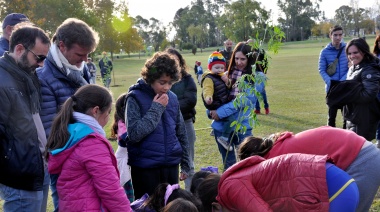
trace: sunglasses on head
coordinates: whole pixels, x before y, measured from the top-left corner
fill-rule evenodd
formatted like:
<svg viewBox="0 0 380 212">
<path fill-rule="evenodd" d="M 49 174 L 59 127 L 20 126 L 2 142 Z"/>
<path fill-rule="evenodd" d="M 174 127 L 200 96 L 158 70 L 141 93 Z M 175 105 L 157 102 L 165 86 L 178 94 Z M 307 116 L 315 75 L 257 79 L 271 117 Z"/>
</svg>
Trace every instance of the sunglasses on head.
<svg viewBox="0 0 380 212">
<path fill-rule="evenodd" d="M 46 58 L 46 56 L 44 55 L 37 55 L 31 50 L 27 48 L 26 49 L 26 50 L 32 53 L 36 58 L 36 62 L 39 63 L 43 62 Z"/>
</svg>

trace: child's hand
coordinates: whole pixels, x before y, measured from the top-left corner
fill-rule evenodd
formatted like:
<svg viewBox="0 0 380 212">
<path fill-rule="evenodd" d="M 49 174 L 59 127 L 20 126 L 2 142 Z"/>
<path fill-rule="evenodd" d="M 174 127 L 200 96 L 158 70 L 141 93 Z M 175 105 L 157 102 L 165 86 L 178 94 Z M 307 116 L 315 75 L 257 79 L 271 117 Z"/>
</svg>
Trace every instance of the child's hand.
<svg viewBox="0 0 380 212">
<path fill-rule="evenodd" d="M 228 82 L 228 78 L 226 74 L 223 74 L 221 77 L 221 78 L 225 83 L 226 85 Z"/>
<path fill-rule="evenodd" d="M 166 107 L 168 103 L 168 99 L 169 99 L 167 94 L 161 94 L 163 95 L 156 94 L 156 95 L 153 100 L 153 102 L 155 102 L 159 103 L 164 106 Z"/>
<path fill-rule="evenodd" d="M 207 103 L 205 104 L 211 105 L 213 101 L 212 97 L 206 97 L 205 102 Z"/>
<path fill-rule="evenodd" d="M 182 181 L 188 178 L 188 176 L 182 172 L 180 174 L 180 181 Z"/>
</svg>

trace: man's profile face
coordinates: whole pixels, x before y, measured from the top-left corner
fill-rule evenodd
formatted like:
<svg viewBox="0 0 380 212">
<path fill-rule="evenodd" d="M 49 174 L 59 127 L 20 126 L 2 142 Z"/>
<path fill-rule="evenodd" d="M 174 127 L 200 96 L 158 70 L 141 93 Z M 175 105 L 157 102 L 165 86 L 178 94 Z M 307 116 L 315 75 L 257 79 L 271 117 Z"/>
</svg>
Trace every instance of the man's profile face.
<svg viewBox="0 0 380 212">
<path fill-rule="evenodd" d="M 80 46 L 77 44 L 73 44 L 70 49 L 66 47 L 64 43 L 61 40 L 59 43 L 59 48 L 64 57 L 66 58 L 71 65 L 74 65 L 79 68 L 79 66 L 80 68 L 83 61 L 87 61 L 87 57 L 90 52 L 89 48 L 84 48 Z"/>
<path fill-rule="evenodd" d="M 330 36 L 330 37 L 332 41 L 332 45 L 334 46 L 338 46 L 341 42 L 343 38 L 343 30 L 338 30 L 333 32 L 332 32 Z"/>
<path fill-rule="evenodd" d="M 26 49 L 17 62 L 18 66 L 23 70 L 29 73 L 32 73 L 37 68 L 41 66 L 43 66 L 43 61 L 38 63 L 37 60 L 36 55 L 42 55 L 46 56 L 48 52 L 49 48 L 49 44 L 46 44 L 42 43 L 40 39 L 36 39 L 36 42 L 34 47 L 28 50 Z M 32 52 L 33 50 L 34 54 Z"/>
<path fill-rule="evenodd" d="M 233 45 L 232 41 L 229 40 L 225 42 L 225 48 L 228 52 L 232 51 L 232 45 Z"/>
</svg>

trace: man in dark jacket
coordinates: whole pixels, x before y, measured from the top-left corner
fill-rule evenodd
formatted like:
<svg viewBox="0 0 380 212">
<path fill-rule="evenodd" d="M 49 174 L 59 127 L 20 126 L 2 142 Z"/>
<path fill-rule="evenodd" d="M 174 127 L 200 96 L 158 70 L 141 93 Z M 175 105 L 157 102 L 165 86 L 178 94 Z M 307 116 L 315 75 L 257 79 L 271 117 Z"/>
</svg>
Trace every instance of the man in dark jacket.
<svg viewBox="0 0 380 212">
<path fill-rule="evenodd" d="M 42 66 L 49 49 L 50 41 L 48 37 L 42 29 L 29 25 L 23 25 L 15 28 L 10 39 L 10 51 L 5 53 L 0 59 L 0 97 L 1 101 L 0 120 L 0 199 L 4 200 L 3 211 L 46 211 L 46 201 L 43 201 L 44 177 L 47 166 L 43 157 L 46 143 L 46 139 L 44 130 L 39 113 L 40 108 L 40 104 L 38 80 L 34 72 L 38 66 Z"/>
<path fill-rule="evenodd" d="M 3 33 L 1 38 L 0 39 L 0 56 L 2 56 L 3 55 L 5 51 L 9 51 L 9 39 L 13 30 L 15 25 L 22 22 L 29 22 L 29 20 L 26 15 L 19 13 L 11 13 L 6 16 L 3 21 L 2 24 Z"/>
<path fill-rule="evenodd" d="M 86 63 L 88 54 L 94 51 L 98 43 L 99 39 L 98 34 L 89 26 L 84 22 L 78 19 L 70 18 L 64 21 L 57 29 L 52 39 L 52 44 L 51 46 L 43 67 L 37 70 L 37 74 L 41 85 L 41 94 L 42 98 L 41 109 L 41 117 L 47 138 L 50 133 L 51 126 L 54 118 L 58 112 L 61 105 L 65 102 L 67 98 L 71 97 L 79 87 L 80 87 L 89 83 L 84 77 L 88 73 Z M 51 178 L 51 185 L 54 206 L 56 210 L 58 207 L 58 196 L 56 192 L 55 185 L 57 177 L 52 175 Z"/>
<path fill-rule="evenodd" d="M 232 48 L 233 44 L 231 40 L 230 39 L 226 39 L 228 40 L 224 41 L 224 48 L 225 46 L 224 50 L 220 51 L 221 55 L 222 54 L 226 61 L 226 70 L 228 70 L 229 64 L 231 58 L 232 52 Z"/>
</svg>

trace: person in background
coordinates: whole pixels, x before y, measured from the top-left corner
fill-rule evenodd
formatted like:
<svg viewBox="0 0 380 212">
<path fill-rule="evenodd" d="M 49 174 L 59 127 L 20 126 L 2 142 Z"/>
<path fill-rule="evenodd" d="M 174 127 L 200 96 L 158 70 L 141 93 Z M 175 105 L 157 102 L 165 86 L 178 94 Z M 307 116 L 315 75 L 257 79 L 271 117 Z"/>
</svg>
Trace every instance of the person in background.
<svg viewBox="0 0 380 212">
<path fill-rule="evenodd" d="M 249 118 L 250 109 L 254 109 L 257 98 L 254 94 L 253 89 L 255 89 L 254 84 L 247 82 L 248 86 L 243 90 L 239 90 L 237 84 L 241 77 L 245 74 L 252 74 L 252 67 L 255 63 L 255 58 L 252 53 L 252 47 L 245 42 L 239 42 L 235 47 L 232 55 L 231 62 L 227 72 L 231 87 L 227 103 L 214 110 L 209 111 L 209 115 L 213 120 L 211 126 L 213 129 L 214 135 L 224 166 L 224 171 L 226 170 L 236 162 L 236 157 L 234 149 L 236 149 L 245 137 L 252 135 L 252 127 L 250 124 Z M 237 120 L 242 117 L 241 123 L 246 129 L 245 133 L 236 133 L 234 132 L 236 125 L 232 127 L 231 132 L 228 138 L 229 146 L 232 146 L 233 150 L 229 151 L 220 144 L 217 140 L 218 137 L 222 136 L 225 122 L 232 119 Z M 245 99 L 238 106 L 238 109 L 234 107 L 234 100 L 239 93 L 239 92 L 244 92 L 248 95 L 244 96 Z M 245 112 L 239 110 L 239 108 L 249 107 Z"/>
<path fill-rule="evenodd" d="M 113 65 L 111 60 L 107 57 L 107 53 L 106 52 L 102 52 L 102 57 L 99 61 L 99 65 L 102 79 L 104 86 L 109 89 L 109 88 L 111 81 L 111 73 L 113 69 Z"/>
<path fill-rule="evenodd" d="M 116 136 L 117 134 L 118 147 L 115 153 L 116 159 L 117 159 L 118 169 L 120 173 L 120 183 L 123 187 L 127 195 L 130 202 L 134 202 L 134 193 L 131 176 L 130 167 L 128 164 L 128 151 L 126 141 L 128 137 L 127 129 L 125 123 L 125 108 L 127 93 L 122 93 L 118 98 L 115 103 L 114 123 L 111 129 Z"/>
<path fill-rule="evenodd" d="M 54 118 L 59 111 L 60 107 L 68 98 L 74 94 L 77 89 L 84 85 L 88 85 L 88 81 L 82 75 L 82 70 L 84 73 L 88 72 L 86 64 L 88 54 L 94 51 L 99 41 L 99 36 L 91 27 L 81 20 L 74 18 L 67 19 L 57 28 L 55 33 L 52 38 L 52 44 L 51 46 L 43 67 L 36 70 L 41 86 L 41 95 L 42 99 L 41 106 L 41 116 L 47 139 L 50 134 L 51 126 Z M 58 211 L 58 196 L 55 188 L 56 176 L 51 176 L 51 188 L 54 206 L 56 211 Z"/>
<path fill-rule="evenodd" d="M 380 59 L 380 35 L 377 35 L 375 41 L 373 49 L 373 53 L 376 57 Z M 376 144 L 379 149 L 380 147 L 380 121 L 377 127 L 376 134 Z M 380 91 L 377 97 L 380 102 Z"/>
<path fill-rule="evenodd" d="M 194 152 L 196 137 L 194 126 L 196 112 L 195 108 L 197 101 L 197 87 L 191 75 L 187 72 L 187 68 L 185 60 L 179 52 L 172 48 L 165 50 L 175 58 L 176 58 L 179 64 L 181 76 L 181 80 L 173 85 L 170 90 L 175 94 L 176 94 L 179 102 L 181 113 L 183 117 L 185 124 L 187 136 L 189 144 L 190 168 L 189 174 L 185 181 L 185 189 L 189 191 L 191 186 L 192 178 L 194 174 L 195 165 L 194 164 Z"/>
<path fill-rule="evenodd" d="M 167 183 L 174 184 L 178 183 L 180 174 L 180 180 L 184 180 L 188 177 L 190 169 L 189 149 L 189 145 L 186 132 L 186 127 L 180 109 L 180 105 L 175 94 L 171 90 L 172 84 L 178 81 L 181 77 L 179 64 L 175 58 L 166 52 L 156 52 L 151 59 L 148 59 L 141 70 L 141 77 L 136 84 L 130 87 L 126 107 L 126 121 L 128 136 L 127 146 L 129 159 L 128 163 L 131 167 L 131 172 L 136 199 L 146 194 L 151 195 L 156 187 L 161 183 Z M 180 164 L 181 172 L 179 169 Z"/>
<path fill-rule="evenodd" d="M 56 187 L 59 198 L 59 210 L 76 212 L 85 211 L 131 211 L 130 203 L 123 189 L 120 184 L 119 172 L 117 168 L 117 162 L 112 147 L 107 139 L 103 128 L 108 122 L 112 107 L 112 96 L 108 90 L 98 85 L 85 85 L 77 90 L 74 95 L 67 99 L 54 120 L 46 148 L 48 153 L 47 157 L 48 161 L 49 173 L 59 175 L 56 183 Z"/>
<path fill-rule="evenodd" d="M 96 84 L 96 69 L 97 69 L 95 64 L 92 62 L 92 58 L 88 58 L 87 61 L 87 66 L 90 73 L 90 84 Z"/>
<path fill-rule="evenodd" d="M 340 25 L 336 25 L 332 27 L 331 26 L 329 34 L 332 43 L 328 43 L 324 49 L 320 52 L 318 68 L 319 68 L 319 73 L 325 83 L 325 90 L 327 94 L 331 86 L 330 85 L 332 80 L 337 81 L 342 81 L 346 80 L 347 76 L 348 68 L 348 61 L 345 50 L 347 44 L 343 40 L 344 35 L 343 29 Z M 328 106 L 328 120 L 327 125 L 334 127 L 336 126 L 336 119 L 338 108 L 342 111 L 343 115 L 342 107 L 332 107 Z M 339 53 L 341 53 L 338 59 L 338 62 L 336 68 L 336 72 L 331 77 L 327 72 L 328 67 L 337 57 Z M 346 129 L 346 122 L 347 121 L 343 120 L 343 129 Z"/>
<path fill-rule="evenodd" d="M 197 76 L 198 68 L 198 61 L 195 61 L 194 70 L 195 76 Z"/>
<path fill-rule="evenodd" d="M 19 23 L 26 22 L 30 22 L 26 15 L 19 13 L 12 13 L 10 14 L 9 14 L 3 19 L 2 24 L 2 33 L 3 33 L 0 39 L 0 56 L 2 56 L 3 55 L 5 51 L 9 51 L 9 39 L 13 30 L 14 30 L 14 26 Z"/>
<path fill-rule="evenodd" d="M 196 77 L 197 76 L 198 83 L 200 86 L 202 76 L 204 72 L 203 71 L 203 67 L 202 69 L 201 62 L 199 61 L 197 61 L 197 73 Z"/>
<path fill-rule="evenodd" d="M 346 54 L 352 65 L 350 68 L 345 81 L 332 82 L 331 88 L 327 95 L 327 104 L 333 106 L 343 106 L 344 118 L 346 121 L 347 129 L 355 132 L 370 141 L 376 137 L 376 132 L 379 120 L 380 120 L 380 103 L 378 99 L 380 84 L 380 59 L 373 55 L 370 51 L 369 46 L 365 40 L 361 38 L 353 38 L 347 45 L 346 50 Z"/>
<path fill-rule="evenodd" d="M 230 39 L 226 39 L 228 40 L 224 41 L 224 49 L 221 51 L 219 52 L 222 54 L 226 61 L 226 67 L 229 68 L 230 61 L 232 54 L 232 49 L 233 51 L 232 45 L 233 47 L 233 43 Z"/>
<path fill-rule="evenodd" d="M 256 66 L 256 77 L 258 81 L 256 81 L 255 86 L 256 86 L 256 90 L 260 93 L 261 97 L 257 99 L 254 112 L 257 114 L 261 114 L 260 107 L 260 101 L 262 98 L 262 100 L 264 104 L 265 114 L 268 115 L 270 111 L 266 92 L 265 87 L 267 80 L 266 74 L 267 72 L 268 64 L 266 56 L 265 50 L 261 49 L 256 49 L 254 55 L 257 59 L 255 60 L 259 61 L 255 64 Z"/>
<path fill-rule="evenodd" d="M 351 131 L 327 126 L 311 129 L 295 134 L 288 132 L 277 133 L 263 138 L 251 137 L 247 137 L 240 146 L 238 154 L 240 158 L 246 158 L 250 156 L 257 155 L 269 159 L 280 155 L 292 153 L 298 153 L 318 155 L 328 155 L 337 167 L 348 173 L 355 181 L 359 190 L 359 203 L 357 211 L 368 211 L 370 208 L 380 185 L 380 166 L 377 165 L 380 163 L 380 150 L 375 147 L 371 142 Z"/>
<path fill-rule="evenodd" d="M 44 155 L 46 142 L 46 136 L 39 113 L 40 109 L 40 93 L 38 79 L 34 73 L 36 68 L 43 65 L 43 61 L 48 53 L 50 42 L 49 38 L 43 30 L 29 24 L 18 24 L 12 33 L 10 39 L 10 49 L 0 59 L 0 96 L 1 100 L 0 125 L 0 199 L 4 200 L 2 209 L 6 212 L 19 211 L 46 211 L 48 193 L 50 180 L 48 176 L 47 165 Z"/>
</svg>

